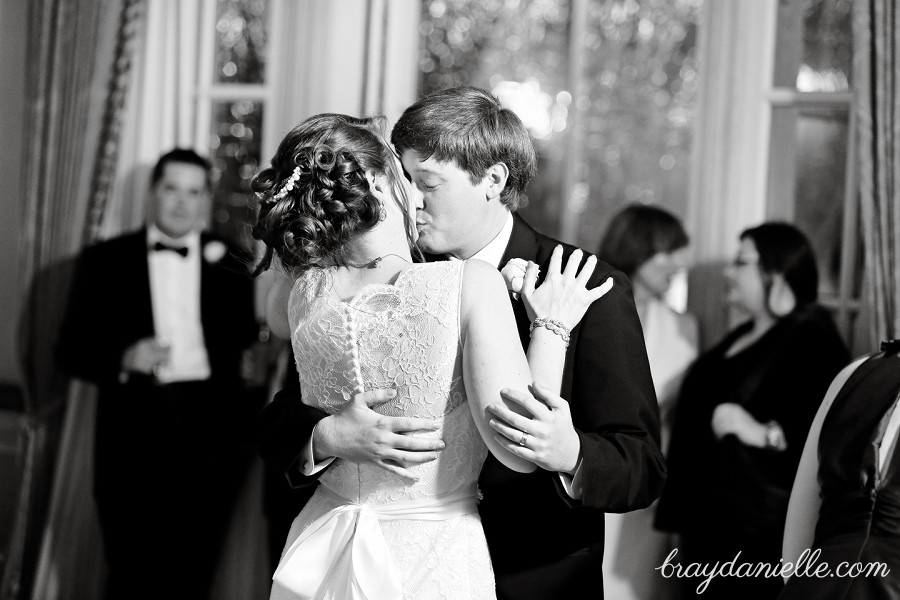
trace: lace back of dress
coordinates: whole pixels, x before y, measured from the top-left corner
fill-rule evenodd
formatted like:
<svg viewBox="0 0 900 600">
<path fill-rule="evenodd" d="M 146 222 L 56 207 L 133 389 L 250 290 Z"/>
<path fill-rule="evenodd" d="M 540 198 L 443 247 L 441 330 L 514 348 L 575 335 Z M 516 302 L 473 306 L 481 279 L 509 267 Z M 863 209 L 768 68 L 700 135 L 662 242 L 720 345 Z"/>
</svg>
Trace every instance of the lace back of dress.
<svg viewBox="0 0 900 600">
<path fill-rule="evenodd" d="M 374 466 L 350 464 L 332 465 L 321 482 L 344 497 L 367 497 L 370 501 L 415 498 L 448 492 L 476 481 L 486 450 L 469 413 L 462 377 L 459 326 L 459 295 L 463 263 L 455 262 L 416 265 L 402 272 L 394 284 L 367 285 L 351 301 L 343 302 L 333 293 L 332 270 L 309 271 L 292 292 L 290 312 L 294 350 L 304 400 L 330 412 L 336 412 L 360 390 L 396 388 L 397 397 L 373 409 L 385 415 L 440 419 L 444 427 L 433 435 L 442 437 L 447 445 L 441 459 L 416 468 L 419 481 L 413 485 Z"/>
</svg>

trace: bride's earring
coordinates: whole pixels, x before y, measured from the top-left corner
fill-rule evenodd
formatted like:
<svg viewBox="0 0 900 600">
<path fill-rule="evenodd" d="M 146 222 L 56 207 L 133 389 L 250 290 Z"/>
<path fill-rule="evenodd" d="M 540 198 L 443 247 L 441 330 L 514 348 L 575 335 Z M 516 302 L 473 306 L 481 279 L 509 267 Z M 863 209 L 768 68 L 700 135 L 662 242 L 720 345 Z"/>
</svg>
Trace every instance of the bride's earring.
<svg viewBox="0 0 900 600">
<path fill-rule="evenodd" d="M 385 207 L 382 203 L 380 210 L 379 220 L 381 221 L 385 221 L 387 217 L 387 212 Z"/>
</svg>

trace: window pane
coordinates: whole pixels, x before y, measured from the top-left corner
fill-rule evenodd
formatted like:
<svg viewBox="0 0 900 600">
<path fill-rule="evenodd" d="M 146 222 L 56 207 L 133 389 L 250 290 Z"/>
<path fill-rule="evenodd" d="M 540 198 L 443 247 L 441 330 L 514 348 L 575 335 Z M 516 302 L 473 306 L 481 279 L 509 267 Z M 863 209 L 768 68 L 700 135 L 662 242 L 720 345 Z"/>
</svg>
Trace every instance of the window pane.
<svg viewBox="0 0 900 600">
<path fill-rule="evenodd" d="M 802 60 L 797 78 L 797 90 L 802 91 L 839 91 L 848 89 L 851 78 L 852 56 L 852 0 L 812 0 L 806 8 L 804 16 L 803 49 Z"/>
<path fill-rule="evenodd" d="M 849 89 L 852 71 L 852 0 L 791 0 L 779 3 L 778 16 L 779 28 L 774 82 L 776 87 L 795 87 L 799 91 L 845 91 Z"/>
<path fill-rule="evenodd" d="M 582 215 L 579 219 L 578 244 L 596 250 L 608 220 L 627 202 L 655 203 L 681 216 L 686 212 L 691 132 L 699 80 L 694 54 L 700 2 L 688 0 L 672 1 L 643 1 L 639 2 L 604 2 L 590 4 L 588 26 L 585 97 L 579 100 L 585 106 L 583 159 L 585 163 Z"/>
<path fill-rule="evenodd" d="M 846 168 L 848 136 L 848 115 L 846 109 L 799 109 L 796 122 L 796 163 L 795 222 L 809 237 L 817 254 L 820 278 L 820 290 L 823 295 L 837 295 L 839 291 L 841 251 L 844 216 L 844 198 L 846 182 Z M 862 253 L 857 254 L 858 263 L 856 271 L 862 272 Z M 858 296 L 859 290 L 857 280 L 853 294 Z"/>
<path fill-rule="evenodd" d="M 213 229 L 230 240 L 251 248 L 249 226 L 253 218 L 253 211 L 250 204 L 251 192 L 249 182 L 258 170 L 261 158 L 261 138 L 263 118 L 263 103 L 247 101 L 219 102 L 213 104 L 213 133 L 210 140 L 211 156 L 217 181 L 213 202 Z"/>
<path fill-rule="evenodd" d="M 593 0 L 587 3 L 589 21 L 583 45 L 576 50 L 583 53 L 584 72 L 580 74 L 583 97 L 573 98 L 569 72 L 570 2 L 566 0 L 487 0 L 477 3 L 464 0 L 423 0 L 419 67 L 423 94 L 450 85 L 466 83 L 487 88 L 524 120 L 530 131 L 538 153 L 538 175 L 528 186 L 529 203 L 520 212 L 536 226 L 549 234 L 559 234 L 562 183 L 571 159 L 578 165 L 573 200 L 580 213 L 578 230 L 571 241 L 594 251 L 611 214 L 626 200 L 654 201 L 684 215 L 686 200 L 690 130 L 698 79 L 692 53 L 701 0 Z M 584 115 L 577 157 L 566 153 L 572 113 L 577 109 Z"/>
<path fill-rule="evenodd" d="M 569 4 L 567 0 L 485 0 L 481 2 L 466 0 L 423 0 L 423 17 L 420 26 L 420 86 L 424 93 L 458 84 L 470 84 L 490 89 L 506 81 L 521 82 L 531 79 L 538 81 L 547 89 L 557 91 L 565 87 Z"/>
<path fill-rule="evenodd" d="M 559 191 L 562 173 L 564 133 L 571 95 L 566 89 L 569 35 L 569 2 L 565 0 L 487 0 L 478 3 L 465 0 L 423 0 L 423 20 L 420 26 L 420 56 L 421 88 L 424 93 L 452 85 L 467 84 L 483 87 L 498 96 L 502 103 L 516 112 L 529 129 L 538 154 L 539 172 L 527 189 L 528 200 L 520 212 L 542 231 L 552 234 L 558 231 L 559 211 Z"/>
<path fill-rule="evenodd" d="M 265 57 L 267 46 L 266 17 L 269 0 L 218 0 L 216 32 L 215 82 L 222 83 L 258 84 L 264 82 Z"/>
</svg>

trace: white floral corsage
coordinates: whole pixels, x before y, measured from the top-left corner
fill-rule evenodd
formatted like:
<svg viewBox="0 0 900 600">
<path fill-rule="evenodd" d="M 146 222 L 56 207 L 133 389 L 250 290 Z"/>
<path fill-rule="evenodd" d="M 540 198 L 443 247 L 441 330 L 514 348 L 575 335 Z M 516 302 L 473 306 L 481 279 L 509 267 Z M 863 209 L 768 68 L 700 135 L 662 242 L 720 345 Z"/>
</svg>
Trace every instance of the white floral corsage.
<svg viewBox="0 0 900 600">
<path fill-rule="evenodd" d="M 204 245 L 203 254 L 205 260 L 210 263 L 217 263 L 227 254 L 227 246 L 222 242 L 213 240 Z"/>
<path fill-rule="evenodd" d="M 524 277 L 528 263 L 526 260 L 519 258 L 514 258 L 509 260 L 505 266 L 501 269 L 501 273 L 506 283 L 507 288 L 512 294 L 513 300 L 518 300 L 524 281 Z"/>
</svg>

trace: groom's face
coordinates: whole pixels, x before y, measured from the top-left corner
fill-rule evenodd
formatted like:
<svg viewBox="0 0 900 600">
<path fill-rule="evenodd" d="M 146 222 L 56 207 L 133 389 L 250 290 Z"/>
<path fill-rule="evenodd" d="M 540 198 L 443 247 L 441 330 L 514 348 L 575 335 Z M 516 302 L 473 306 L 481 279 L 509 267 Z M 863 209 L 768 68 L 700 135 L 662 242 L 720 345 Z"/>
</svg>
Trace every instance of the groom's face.
<svg viewBox="0 0 900 600">
<path fill-rule="evenodd" d="M 419 234 L 418 243 L 425 251 L 434 254 L 449 254 L 461 259 L 467 259 L 488 244 L 496 233 L 495 227 L 498 211 L 506 212 L 506 208 L 495 198 L 489 199 L 487 191 L 489 182 L 487 177 L 473 184 L 469 174 L 458 167 L 453 161 L 439 162 L 433 158 L 423 160 L 416 150 L 405 150 L 401 158 L 401 162 L 413 185 L 420 193 L 412 195 L 416 203 L 416 226 Z"/>
</svg>

